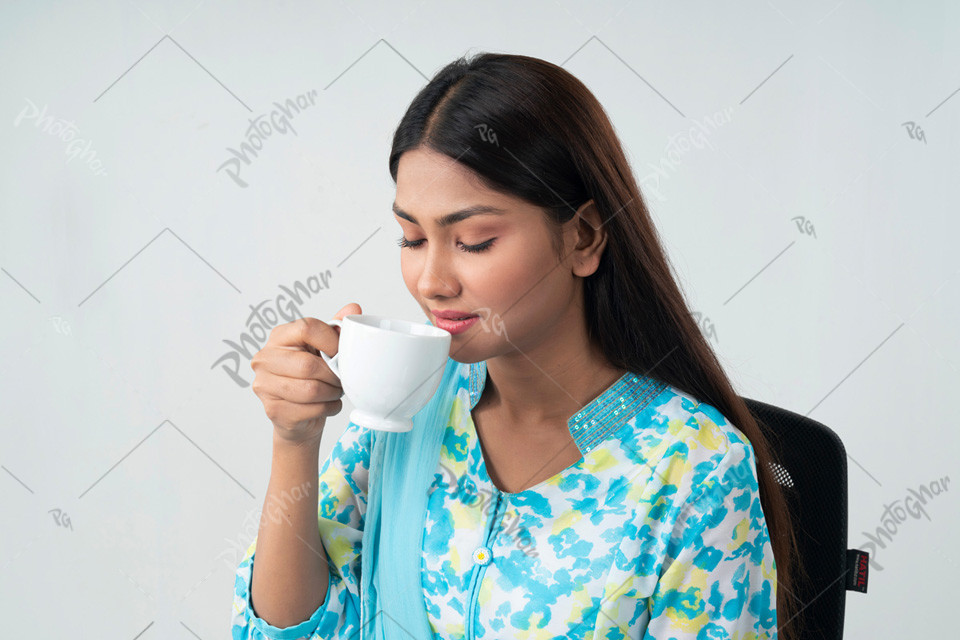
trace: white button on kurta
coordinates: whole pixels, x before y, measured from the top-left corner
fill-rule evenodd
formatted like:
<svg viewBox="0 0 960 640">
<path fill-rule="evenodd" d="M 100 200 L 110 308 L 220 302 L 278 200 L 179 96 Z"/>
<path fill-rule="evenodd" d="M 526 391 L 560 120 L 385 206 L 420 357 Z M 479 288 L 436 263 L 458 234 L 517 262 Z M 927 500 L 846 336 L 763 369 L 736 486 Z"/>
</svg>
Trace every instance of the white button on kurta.
<svg viewBox="0 0 960 640">
<path fill-rule="evenodd" d="M 475 549 L 473 553 L 473 559 L 476 564 L 484 566 L 490 563 L 492 558 L 492 552 L 487 546 L 480 546 Z"/>
</svg>

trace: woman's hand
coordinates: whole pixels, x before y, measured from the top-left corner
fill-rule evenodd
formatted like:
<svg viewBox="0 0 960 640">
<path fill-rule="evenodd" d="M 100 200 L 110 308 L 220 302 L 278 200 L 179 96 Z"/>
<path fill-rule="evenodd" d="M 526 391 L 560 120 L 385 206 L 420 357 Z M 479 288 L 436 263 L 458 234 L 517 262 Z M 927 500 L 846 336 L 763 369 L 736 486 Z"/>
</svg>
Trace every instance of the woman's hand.
<svg viewBox="0 0 960 640">
<path fill-rule="evenodd" d="M 251 368 L 257 373 L 251 387 L 263 403 L 266 414 L 273 424 L 275 436 L 294 445 L 320 441 L 326 418 L 341 412 L 343 390 L 339 380 L 319 355 L 320 350 L 333 357 L 339 349 L 339 327 L 332 326 L 316 318 L 308 317 L 274 327 L 265 346 L 251 359 Z M 340 320 L 346 315 L 363 313 L 358 303 L 349 303 L 333 316 Z"/>
</svg>

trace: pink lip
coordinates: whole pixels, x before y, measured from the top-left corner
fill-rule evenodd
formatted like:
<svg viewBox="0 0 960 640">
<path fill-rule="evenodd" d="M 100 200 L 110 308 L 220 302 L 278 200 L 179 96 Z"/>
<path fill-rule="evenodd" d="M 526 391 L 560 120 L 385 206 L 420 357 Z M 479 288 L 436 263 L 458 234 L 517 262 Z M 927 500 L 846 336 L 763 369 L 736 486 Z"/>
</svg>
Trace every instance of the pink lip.
<svg viewBox="0 0 960 640">
<path fill-rule="evenodd" d="M 462 320 L 450 320 L 439 317 L 438 316 L 435 323 L 437 327 L 445 330 L 454 335 L 464 332 L 468 329 L 480 319 L 479 316 L 475 316 Z"/>
<path fill-rule="evenodd" d="M 449 310 L 432 310 L 433 315 L 438 318 L 448 319 L 449 320 L 466 317 L 476 317 L 477 314 L 473 314 L 465 311 Z"/>
</svg>

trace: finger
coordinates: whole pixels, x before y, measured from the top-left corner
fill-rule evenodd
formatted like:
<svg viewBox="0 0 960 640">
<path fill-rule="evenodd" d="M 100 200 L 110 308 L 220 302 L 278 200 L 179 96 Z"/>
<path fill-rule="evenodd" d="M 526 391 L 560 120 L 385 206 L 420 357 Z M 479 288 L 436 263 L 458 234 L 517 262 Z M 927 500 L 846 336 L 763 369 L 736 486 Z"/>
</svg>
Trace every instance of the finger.
<svg viewBox="0 0 960 640">
<path fill-rule="evenodd" d="M 303 379 L 274 375 L 270 375 L 254 381 L 254 391 L 259 395 L 265 395 L 275 399 L 289 401 L 302 404 L 329 402 L 340 399 L 344 392 L 340 387 L 315 379 Z"/>
<path fill-rule="evenodd" d="M 289 347 L 266 348 L 257 353 L 251 363 L 251 367 L 256 371 L 258 365 L 271 374 L 292 378 L 309 379 L 318 379 L 339 387 L 339 381 L 326 364 L 321 357 L 310 352 Z"/>
<path fill-rule="evenodd" d="M 359 304 L 355 303 L 349 303 L 339 310 L 334 316 L 335 318 L 342 319 L 347 315 L 362 314 L 362 309 Z"/>
<path fill-rule="evenodd" d="M 297 403 L 282 399 L 272 400 L 270 415 L 272 421 L 277 422 L 275 416 L 283 416 L 282 422 L 287 425 L 295 425 L 308 421 L 336 415 L 342 410 L 343 401 L 339 400 L 329 403 Z"/>
<path fill-rule="evenodd" d="M 310 317 L 304 317 L 291 322 L 276 326 L 271 332 L 270 340 L 274 346 L 285 348 L 294 348 L 307 351 L 311 348 L 325 352 L 329 357 L 336 354 L 339 341 L 338 329 L 316 318 Z"/>
</svg>

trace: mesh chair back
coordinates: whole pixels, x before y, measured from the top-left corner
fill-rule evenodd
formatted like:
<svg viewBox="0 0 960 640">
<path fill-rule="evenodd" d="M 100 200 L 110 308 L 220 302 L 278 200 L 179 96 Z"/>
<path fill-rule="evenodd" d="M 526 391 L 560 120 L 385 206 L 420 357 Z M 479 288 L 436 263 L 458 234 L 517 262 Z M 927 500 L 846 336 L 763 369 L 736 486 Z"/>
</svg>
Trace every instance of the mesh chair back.
<svg viewBox="0 0 960 640">
<path fill-rule="evenodd" d="M 814 420 L 787 410 L 755 400 L 743 398 L 769 440 L 775 460 L 773 471 L 786 496 L 796 532 L 800 558 L 809 579 L 802 582 L 798 574 L 794 592 L 799 614 L 794 623 L 801 621 L 801 639 L 842 640 L 848 566 L 847 541 L 847 465 L 845 449 L 839 437 L 829 428 Z"/>
</svg>

